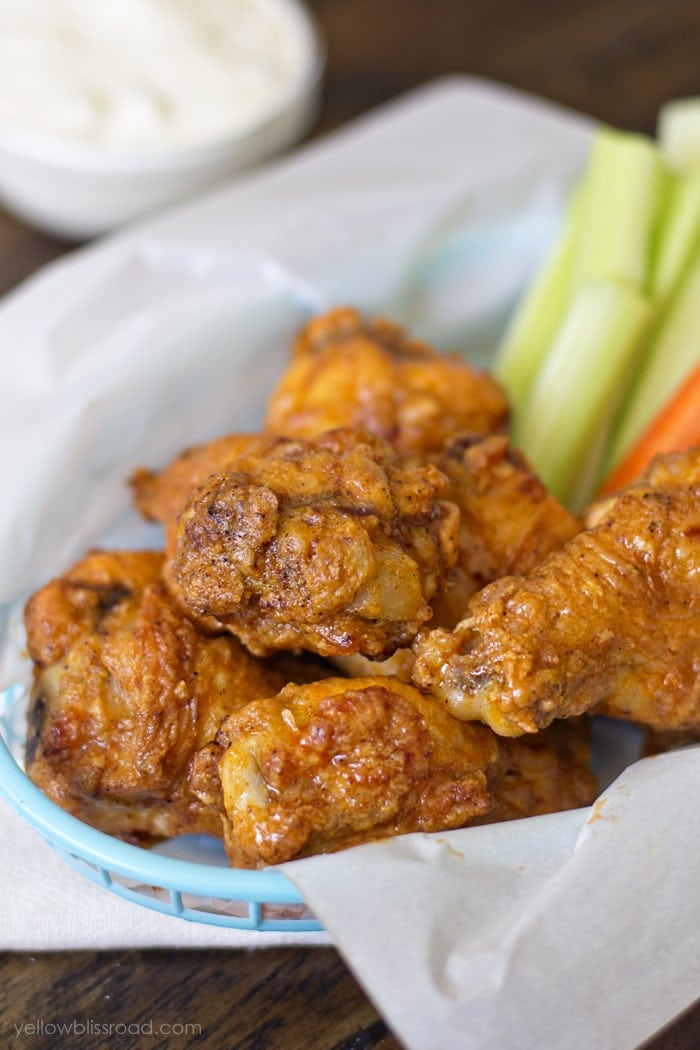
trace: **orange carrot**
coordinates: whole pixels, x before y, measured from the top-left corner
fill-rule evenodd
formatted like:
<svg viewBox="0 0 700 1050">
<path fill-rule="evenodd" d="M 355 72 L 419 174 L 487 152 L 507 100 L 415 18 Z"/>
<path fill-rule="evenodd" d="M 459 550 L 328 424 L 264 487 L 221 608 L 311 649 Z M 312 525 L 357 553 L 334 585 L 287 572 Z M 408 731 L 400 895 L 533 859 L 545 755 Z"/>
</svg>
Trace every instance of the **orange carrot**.
<svg viewBox="0 0 700 1050">
<path fill-rule="evenodd" d="M 680 451 L 694 445 L 700 445 L 700 363 L 691 372 L 671 396 L 659 413 L 635 443 L 625 457 L 604 482 L 600 494 L 609 494 L 634 481 L 644 470 L 655 455 L 667 452 Z"/>
</svg>

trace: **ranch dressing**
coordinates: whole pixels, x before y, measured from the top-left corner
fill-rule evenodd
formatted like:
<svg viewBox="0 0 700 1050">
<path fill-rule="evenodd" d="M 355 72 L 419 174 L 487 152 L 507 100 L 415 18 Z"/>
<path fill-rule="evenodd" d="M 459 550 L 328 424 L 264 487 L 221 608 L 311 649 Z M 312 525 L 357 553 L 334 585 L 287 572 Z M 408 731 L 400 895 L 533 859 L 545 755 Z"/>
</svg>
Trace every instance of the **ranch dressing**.
<svg viewBox="0 0 700 1050">
<path fill-rule="evenodd" d="M 53 136 L 116 149 L 151 149 L 193 146 L 245 131 L 276 111 L 300 88 L 314 52 L 311 31 L 299 9 L 287 0 L 0 0 L 0 121 Z"/>
</svg>

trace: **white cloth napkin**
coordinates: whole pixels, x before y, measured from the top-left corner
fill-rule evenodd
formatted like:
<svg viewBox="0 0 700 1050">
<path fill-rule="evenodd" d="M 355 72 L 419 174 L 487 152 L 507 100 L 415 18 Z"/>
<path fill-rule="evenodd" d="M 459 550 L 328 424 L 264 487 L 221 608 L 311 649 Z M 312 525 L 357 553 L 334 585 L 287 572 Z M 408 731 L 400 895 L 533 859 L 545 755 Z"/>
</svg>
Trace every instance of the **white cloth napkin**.
<svg viewBox="0 0 700 1050">
<path fill-rule="evenodd" d="M 87 879 L 62 860 L 38 833 L 0 801 L 0 840 L 3 844 L 0 868 L 0 949 L 33 952 L 70 949 L 193 948 L 259 948 L 298 944 L 324 946 L 333 943 L 326 932 L 281 933 L 238 930 L 182 920 L 131 903 Z"/>
</svg>

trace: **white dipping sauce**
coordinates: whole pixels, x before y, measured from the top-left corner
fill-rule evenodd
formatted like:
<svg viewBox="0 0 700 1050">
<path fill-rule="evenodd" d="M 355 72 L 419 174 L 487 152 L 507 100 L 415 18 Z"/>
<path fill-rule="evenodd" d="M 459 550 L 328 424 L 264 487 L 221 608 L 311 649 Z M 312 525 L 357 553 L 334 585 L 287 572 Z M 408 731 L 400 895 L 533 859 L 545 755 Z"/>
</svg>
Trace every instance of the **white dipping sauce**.
<svg viewBox="0 0 700 1050">
<path fill-rule="evenodd" d="M 57 137 L 118 149 L 151 149 L 193 146 L 243 132 L 280 108 L 302 86 L 313 52 L 312 33 L 297 7 L 286 0 L 0 0 L 0 120 Z"/>
</svg>

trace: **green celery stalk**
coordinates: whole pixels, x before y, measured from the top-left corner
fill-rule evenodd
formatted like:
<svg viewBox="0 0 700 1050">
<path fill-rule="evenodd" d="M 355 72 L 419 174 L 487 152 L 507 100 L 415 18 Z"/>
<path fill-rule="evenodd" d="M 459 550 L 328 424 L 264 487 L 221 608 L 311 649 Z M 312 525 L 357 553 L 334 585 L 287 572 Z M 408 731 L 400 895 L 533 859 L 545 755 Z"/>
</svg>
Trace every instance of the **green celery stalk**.
<svg viewBox="0 0 700 1050">
<path fill-rule="evenodd" d="M 522 450 L 547 487 L 563 502 L 578 511 L 593 492 L 599 474 L 604 444 L 603 435 L 609 425 L 652 314 L 650 304 L 638 290 L 610 280 L 594 280 L 584 285 L 574 299 L 534 385 L 513 435 L 514 444 Z M 583 475 L 588 480 L 585 492 L 577 482 Z"/>
<path fill-rule="evenodd" d="M 580 192 L 573 194 L 559 235 L 534 280 L 518 305 L 510 322 L 496 354 L 494 372 L 503 385 L 509 397 L 514 415 L 518 414 L 525 402 L 528 392 L 554 338 L 566 310 L 571 282 L 572 267 L 579 233 L 582 208 L 582 197 Z"/>
<path fill-rule="evenodd" d="M 691 97 L 669 101 L 661 107 L 658 114 L 656 136 L 660 149 L 670 167 L 677 172 L 687 172 L 700 168 L 700 97 Z"/>
<path fill-rule="evenodd" d="M 644 292 L 648 290 L 653 245 L 667 190 L 668 171 L 655 142 L 646 136 L 604 128 L 594 136 L 585 178 L 585 198 L 578 249 L 574 270 L 574 293 L 590 281 L 600 278 L 618 281 Z"/>
<path fill-rule="evenodd" d="M 700 245 L 700 171 L 671 177 L 667 204 L 661 220 L 651 271 L 650 290 L 652 299 L 666 301 L 684 276 L 693 258 L 698 252 Z"/>
<path fill-rule="evenodd" d="M 700 363 L 700 259 L 696 259 L 689 273 L 653 327 L 640 369 L 620 407 L 618 420 L 615 424 L 605 465 L 606 473 L 615 467 L 695 364 Z"/>
</svg>

